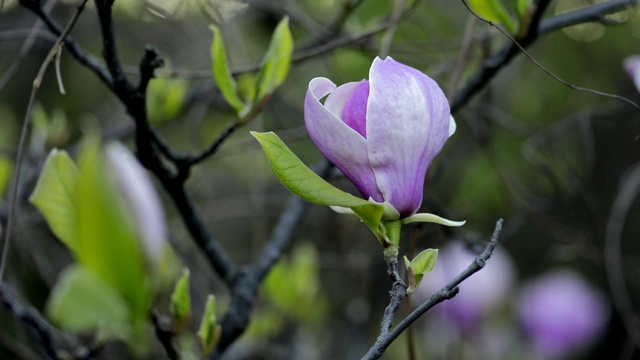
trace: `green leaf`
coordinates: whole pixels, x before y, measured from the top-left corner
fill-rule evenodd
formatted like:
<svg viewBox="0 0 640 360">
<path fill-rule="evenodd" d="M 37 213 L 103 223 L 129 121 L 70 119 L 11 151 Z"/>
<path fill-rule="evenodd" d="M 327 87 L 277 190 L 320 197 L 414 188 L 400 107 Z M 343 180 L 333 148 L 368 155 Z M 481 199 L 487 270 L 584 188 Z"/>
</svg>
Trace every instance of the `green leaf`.
<svg viewBox="0 0 640 360">
<path fill-rule="evenodd" d="M 64 271 L 61 275 L 51 294 L 46 306 L 46 311 L 52 320 L 66 330 L 74 332 L 85 332 L 99 330 L 105 332 L 109 335 L 118 335 L 122 336 L 129 331 L 128 324 L 130 314 L 128 305 L 118 292 L 107 284 L 103 282 L 101 278 L 85 267 L 74 265 Z"/>
<path fill-rule="evenodd" d="M 211 50 L 212 64 L 212 71 L 213 77 L 221 93 L 225 99 L 236 111 L 239 115 L 242 111 L 245 105 L 237 94 L 236 83 L 229 69 L 226 55 L 224 41 L 219 28 L 215 26 L 211 26 L 214 36 Z"/>
<path fill-rule="evenodd" d="M 262 101 L 264 97 L 270 95 L 283 83 L 287 76 L 289 71 L 293 49 L 293 39 L 289 27 L 289 21 L 288 17 L 284 17 L 277 26 L 274 32 L 268 49 L 263 59 L 263 63 L 260 72 L 258 76 L 257 97 L 252 97 L 250 100 L 258 103 Z"/>
<path fill-rule="evenodd" d="M 2 198 L 10 182 L 13 167 L 12 162 L 9 158 L 4 157 L 0 157 L 0 198 Z"/>
<path fill-rule="evenodd" d="M 404 258 L 405 264 L 409 274 L 409 286 L 407 290 L 408 295 L 416 291 L 424 275 L 425 274 L 431 272 L 435 266 L 437 260 L 438 250 L 436 249 L 427 249 L 419 253 L 411 262 L 410 262 L 406 256 Z"/>
<path fill-rule="evenodd" d="M 516 10 L 518 14 L 519 17 L 522 18 L 526 15 L 529 9 L 531 4 L 531 0 L 516 0 Z"/>
<path fill-rule="evenodd" d="M 215 296 L 209 294 L 199 330 L 197 334 L 200 342 L 202 357 L 204 357 L 209 354 L 215 349 L 221 334 L 221 329 L 217 322 L 217 309 Z"/>
<path fill-rule="evenodd" d="M 79 173 L 74 163 L 66 152 L 53 149 L 48 156 L 35 188 L 29 200 L 44 216 L 53 233 L 74 252 L 78 251 L 77 222 L 75 202 Z"/>
<path fill-rule="evenodd" d="M 190 274 L 189 270 L 185 268 L 182 275 L 176 283 L 171 299 L 170 309 L 169 309 L 174 321 L 174 333 L 178 334 L 186 327 L 191 317 L 191 311 L 190 288 L 189 284 Z"/>
<path fill-rule="evenodd" d="M 80 174 L 75 200 L 78 228 L 77 258 L 80 263 L 90 269 L 106 283 L 113 287 L 124 297 L 131 308 L 134 327 L 148 319 L 147 313 L 150 300 L 150 282 L 146 273 L 146 265 L 137 232 L 134 227 L 130 209 L 126 208 L 106 165 L 102 154 L 99 140 L 94 137 L 85 142 L 78 161 Z"/>
<path fill-rule="evenodd" d="M 155 78 L 150 83 L 147 92 L 147 104 L 149 121 L 153 124 L 159 124 L 165 121 L 175 118 L 179 113 L 182 108 L 187 91 L 187 81 L 180 79 L 175 79 Z"/>
<path fill-rule="evenodd" d="M 508 32 L 512 34 L 516 32 L 516 25 L 501 1 L 499 0 L 469 0 L 468 3 L 472 10 L 485 19 L 494 22 L 504 25 Z"/>
<path fill-rule="evenodd" d="M 338 189 L 323 179 L 306 166 L 282 141 L 275 133 L 271 132 L 262 133 L 252 132 L 250 133 L 259 141 L 269 161 L 273 171 L 282 184 L 295 194 L 308 201 L 319 205 L 336 206 L 351 208 L 374 233 L 379 239 L 382 234 L 379 226 L 383 212 L 383 206 L 357 197 Z"/>
</svg>

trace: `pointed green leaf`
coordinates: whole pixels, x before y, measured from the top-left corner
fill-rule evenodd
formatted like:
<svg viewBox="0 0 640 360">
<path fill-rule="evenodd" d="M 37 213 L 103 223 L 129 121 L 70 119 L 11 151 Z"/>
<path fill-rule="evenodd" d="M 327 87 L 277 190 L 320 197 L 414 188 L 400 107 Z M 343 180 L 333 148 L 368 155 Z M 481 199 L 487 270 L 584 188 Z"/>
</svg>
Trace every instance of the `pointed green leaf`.
<svg viewBox="0 0 640 360">
<path fill-rule="evenodd" d="M 74 163 L 66 152 L 53 149 L 49 154 L 35 188 L 29 200 L 44 216 L 53 233 L 73 251 L 77 251 L 78 242 L 76 229 L 77 223 L 75 207 L 76 190 L 79 179 L 79 172 Z"/>
<path fill-rule="evenodd" d="M 221 329 L 217 322 L 217 309 L 215 296 L 209 294 L 199 330 L 197 334 L 200 342 L 202 356 L 204 357 L 212 352 L 215 348 L 220 337 Z"/>
<path fill-rule="evenodd" d="M 499 0 L 469 0 L 468 3 L 471 8 L 480 16 L 490 21 L 503 24 L 509 33 L 514 34 L 516 30 L 516 25 L 501 1 Z"/>
<path fill-rule="evenodd" d="M 118 335 L 128 330 L 127 324 L 130 315 L 128 305 L 118 292 L 104 282 L 95 274 L 85 267 L 74 265 L 62 273 L 47 302 L 46 311 L 52 320 L 66 330 L 76 332 L 83 332 L 99 330 L 104 331 L 111 335 Z"/>
<path fill-rule="evenodd" d="M 266 96 L 271 94 L 283 83 L 287 76 L 289 71 L 293 49 L 293 39 L 289 27 L 289 21 L 288 17 L 284 17 L 280 22 L 273 33 L 269 47 L 265 55 L 261 69 L 258 76 L 257 97 L 251 98 L 256 102 L 260 102 Z"/>
<path fill-rule="evenodd" d="M 238 96 L 236 87 L 236 83 L 230 72 L 228 65 L 225 48 L 224 41 L 219 28 L 215 26 L 211 26 L 214 36 L 211 50 L 212 64 L 212 71 L 213 77 L 221 93 L 227 102 L 235 109 L 238 114 L 240 114 L 245 105 Z"/>
<path fill-rule="evenodd" d="M 405 264 L 407 267 L 409 274 L 409 287 L 406 293 L 411 294 L 416 291 L 424 275 L 432 271 L 437 261 L 438 249 L 426 249 L 418 254 L 411 262 L 405 257 Z"/>
<path fill-rule="evenodd" d="M 0 157 L 0 198 L 2 198 L 9 184 L 12 172 L 13 165 L 10 159 L 5 157 Z"/>
<path fill-rule="evenodd" d="M 250 132 L 259 141 L 270 162 L 273 172 L 283 185 L 287 187 L 290 191 L 308 201 L 319 205 L 336 206 L 351 208 L 380 239 L 381 231 L 379 227 L 383 212 L 383 206 L 357 197 L 338 189 L 323 179 L 306 166 L 282 141 L 275 133 L 271 132 L 264 133 Z"/>
<path fill-rule="evenodd" d="M 183 274 L 176 283 L 171 299 L 170 312 L 173 318 L 175 326 L 174 327 L 175 333 L 180 333 L 182 329 L 184 329 L 191 317 L 191 308 L 190 289 L 189 282 L 190 274 L 189 270 L 185 267 Z"/>
<path fill-rule="evenodd" d="M 131 307 L 133 322 L 143 322 L 148 320 L 147 308 L 150 300 L 150 282 L 146 273 L 146 265 L 137 232 L 134 227 L 130 209 L 126 208 L 106 165 L 98 138 L 91 138 L 85 142 L 78 161 L 80 174 L 75 200 L 77 219 L 78 236 L 77 257 L 80 263 L 90 269 L 100 278 L 119 292 Z"/>
</svg>

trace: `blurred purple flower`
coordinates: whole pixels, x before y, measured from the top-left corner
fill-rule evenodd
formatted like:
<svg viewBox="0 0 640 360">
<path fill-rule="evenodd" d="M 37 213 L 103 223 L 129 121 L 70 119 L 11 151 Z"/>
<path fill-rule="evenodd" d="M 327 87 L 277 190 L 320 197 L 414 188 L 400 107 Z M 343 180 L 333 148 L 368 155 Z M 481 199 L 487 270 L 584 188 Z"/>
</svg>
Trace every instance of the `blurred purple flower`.
<svg viewBox="0 0 640 360">
<path fill-rule="evenodd" d="M 105 152 L 108 165 L 112 171 L 119 190 L 123 196 L 127 208 L 132 210 L 132 220 L 140 238 L 145 255 L 155 263 L 160 260 L 167 246 L 166 240 L 167 236 L 166 231 L 165 216 L 162 204 L 153 184 L 145 169 L 141 166 L 136 158 L 123 144 L 113 142 L 106 146 Z"/>
<path fill-rule="evenodd" d="M 635 56 L 630 56 L 624 59 L 623 63 L 623 67 L 632 79 L 637 89 L 640 91 L 640 55 L 633 55 Z"/>
<path fill-rule="evenodd" d="M 434 311 L 456 324 L 459 329 L 467 331 L 475 327 L 483 316 L 493 311 L 504 302 L 516 279 L 516 271 L 512 261 L 508 254 L 498 248 L 487 262 L 484 268 L 463 282 L 459 287 L 460 291 L 455 297 L 436 306 Z M 438 260 L 432 273 L 426 275 L 417 293 L 421 300 L 427 299 L 455 277 L 473 262 L 476 255 L 467 249 L 462 242 L 456 241 L 448 244 L 439 251 Z"/>
<path fill-rule="evenodd" d="M 405 218 L 414 214 L 422 203 L 425 174 L 429 166 L 455 128 L 446 97 L 435 81 L 419 71 L 388 58 L 384 60 L 376 57 L 369 71 L 369 80 L 347 83 L 338 87 L 328 79 L 320 77 L 310 81 L 305 101 L 305 122 L 308 133 L 321 152 L 353 182 L 365 199 L 390 204 L 397 212 L 393 211 L 395 218 Z M 323 105 L 319 100 L 328 95 Z"/>
<path fill-rule="evenodd" d="M 519 317 L 527 336 L 541 356 L 547 359 L 560 359 L 586 348 L 592 344 L 601 333 L 608 319 L 610 310 L 603 295 L 584 281 L 582 277 L 570 270 L 556 270 L 530 282 L 523 289 L 520 296 L 518 307 Z"/>
</svg>

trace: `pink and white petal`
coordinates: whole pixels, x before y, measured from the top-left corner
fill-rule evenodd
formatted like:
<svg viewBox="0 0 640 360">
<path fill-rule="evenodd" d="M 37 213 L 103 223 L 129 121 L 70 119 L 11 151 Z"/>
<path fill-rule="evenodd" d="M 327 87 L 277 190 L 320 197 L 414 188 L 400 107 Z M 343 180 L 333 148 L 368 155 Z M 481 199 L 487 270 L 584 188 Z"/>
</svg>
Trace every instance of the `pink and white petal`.
<svg viewBox="0 0 640 360">
<path fill-rule="evenodd" d="M 320 99 L 335 88 L 335 84 L 325 78 L 316 78 L 311 81 L 305 98 L 304 115 L 306 128 L 311 138 L 323 154 L 351 180 L 365 198 L 371 197 L 382 202 L 382 195 L 378 189 L 375 176 L 369 163 L 366 139 L 348 126 L 321 103 Z"/>
<path fill-rule="evenodd" d="M 457 129 L 457 125 L 453 116 L 451 114 L 450 118 L 449 129 L 449 137 L 450 137 L 455 133 Z"/>
<path fill-rule="evenodd" d="M 640 56 L 634 55 L 635 56 L 630 56 L 624 59 L 623 64 L 624 69 L 632 78 L 637 89 L 640 91 Z"/>
<path fill-rule="evenodd" d="M 399 211 L 402 217 L 410 216 L 416 212 L 422 201 L 425 174 L 434 157 L 440 152 L 450 133 L 450 110 L 446 97 L 435 81 L 419 71 L 395 61 L 388 56 L 385 60 L 375 59 L 370 70 L 370 92 L 367 110 L 367 137 L 369 153 L 369 160 L 373 168 L 378 186 L 384 197 L 388 201 Z"/>
<path fill-rule="evenodd" d="M 152 262 L 158 264 L 168 245 L 165 215 L 161 200 L 147 172 L 129 150 L 123 145 L 117 142 L 113 142 L 106 146 L 105 153 L 107 161 L 114 174 L 117 184 L 125 199 L 125 203 L 131 210 L 144 252 Z"/>
<path fill-rule="evenodd" d="M 337 117 L 341 118 L 345 105 L 355 90 L 360 86 L 362 82 L 367 80 L 363 80 L 358 82 L 349 82 L 339 86 L 328 95 L 323 105 Z"/>
</svg>

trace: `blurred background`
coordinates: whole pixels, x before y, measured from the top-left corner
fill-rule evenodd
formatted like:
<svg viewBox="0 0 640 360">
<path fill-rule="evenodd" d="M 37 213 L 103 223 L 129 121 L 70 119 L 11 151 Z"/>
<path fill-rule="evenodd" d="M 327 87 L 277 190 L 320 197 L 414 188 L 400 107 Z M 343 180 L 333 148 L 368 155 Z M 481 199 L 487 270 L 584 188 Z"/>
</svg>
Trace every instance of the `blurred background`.
<svg viewBox="0 0 640 360">
<path fill-rule="evenodd" d="M 465 282 L 458 297 L 431 310 L 389 348 L 386 358 L 448 359 L 633 359 L 640 353 L 623 323 L 638 315 L 620 312 L 611 285 L 622 285 L 624 300 L 636 305 L 640 298 L 640 207 L 633 191 L 620 192 L 622 184 L 633 189 L 640 181 L 633 169 L 640 158 L 640 112 L 625 102 L 567 88 L 520 55 L 502 69 L 488 85 L 454 114 L 459 127 L 429 170 L 422 211 L 468 222 L 459 229 L 429 224 L 404 227 L 401 253 L 411 257 L 427 247 L 442 249 L 434 273 L 426 276 L 420 290 L 401 307 L 396 318 L 402 318 L 466 266 L 491 235 L 497 218 L 505 219 L 498 252 L 489 260 L 487 268 Z M 210 160 L 195 168 L 187 184 L 207 225 L 239 264 L 255 260 L 291 194 L 274 178 L 265 157 L 248 130 L 275 131 L 308 166 L 317 163 L 322 157 L 304 130 L 302 106 L 308 81 L 321 75 L 338 84 L 367 78 L 370 64 L 390 35 L 384 26 L 394 10 L 394 1 L 314 0 L 279 1 L 201 0 L 116 0 L 114 15 L 119 52 L 131 79 L 137 79 L 137 65 L 147 44 L 156 47 L 166 64 L 151 85 L 148 103 L 152 124 L 174 149 L 195 153 L 209 145 L 235 117 L 211 81 L 211 24 L 221 26 L 229 59 L 240 87 L 266 51 L 272 31 L 283 16 L 289 15 L 297 53 L 288 78 L 256 120 L 237 131 Z M 359 359 L 375 341 L 390 287 L 382 252 L 374 236 L 356 218 L 333 213 L 328 207 L 312 206 L 297 230 L 292 247 L 263 284 L 248 331 L 228 352 L 229 359 Z M 84 134 L 99 127 L 104 137 L 131 144 L 134 126 L 122 105 L 94 75 L 63 51 L 60 67 L 66 95 L 60 93 L 53 68 L 47 72 L 37 99 L 22 178 L 15 239 L 12 245 L 6 280 L 26 302 L 41 310 L 60 272 L 71 262 L 69 252 L 50 232 L 42 217 L 27 201 L 49 149 L 66 148 L 73 155 Z M 461 1 L 423 0 L 398 23 L 388 51 L 392 58 L 421 70 L 437 81 L 451 100 L 484 61 L 510 41 L 500 33 L 472 16 Z M 593 22 L 544 34 L 529 48 L 530 54 L 556 75 L 573 84 L 623 96 L 640 103 L 640 95 L 622 65 L 623 59 L 640 51 L 640 21 L 633 7 Z M 6 222 L 8 184 L 33 79 L 56 37 L 14 0 L 5 0 L 0 16 L 0 221 Z M 191 271 L 194 318 L 198 320 L 208 293 L 217 294 L 223 313 L 228 293 L 186 231 L 171 201 L 165 201 L 172 245 Z M 0 310 L 0 358 L 41 358 L 41 352 L 28 331 Z M 95 10 L 90 2 L 72 33 L 80 46 L 100 58 L 102 46 Z M 60 24 L 67 23 L 79 1 L 43 1 Z M 546 18 L 600 2 L 586 0 L 557 0 L 545 12 Z M 104 348 L 99 358 L 125 358 L 123 345 L 115 343 Z M 330 182 L 355 194 L 355 188 L 336 169 Z M 513 2 L 504 2 L 516 20 Z"/>
</svg>

